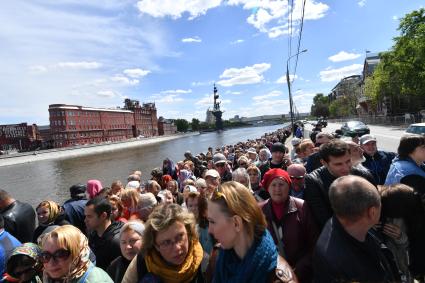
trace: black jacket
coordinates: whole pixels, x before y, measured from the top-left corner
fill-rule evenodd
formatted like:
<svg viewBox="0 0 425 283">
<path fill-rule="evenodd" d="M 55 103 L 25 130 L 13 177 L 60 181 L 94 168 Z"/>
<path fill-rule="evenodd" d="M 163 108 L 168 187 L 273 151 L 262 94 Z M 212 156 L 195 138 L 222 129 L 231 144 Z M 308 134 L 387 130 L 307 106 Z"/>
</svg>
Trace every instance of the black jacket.
<svg viewBox="0 0 425 283">
<path fill-rule="evenodd" d="M 0 213 L 4 218 L 4 227 L 6 231 L 7 231 L 20 241 L 21 243 L 30 242 L 32 241 L 35 228 L 35 223 L 36 215 L 34 210 L 31 205 L 19 201 L 15 201 L 7 207 L 0 211 Z"/>
<path fill-rule="evenodd" d="M 314 279 L 314 283 L 350 282 L 398 282 L 395 274 L 391 260 L 382 250 L 382 244 L 377 237 L 373 234 L 372 230 L 369 231 L 364 242 L 360 242 L 347 233 L 336 217 L 332 217 L 326 224 L 318 240 L 313 258 Z"/>
<path fill-rule="evenodd" d="M 330 185 L 337 177 L 333 176 L 326 167 L 323 166 L 306 175 L 305 180 L 304 200 L 306 201 L 310 208 L 312 212 L 313 218 L 315 219 L 320 232 L 328 220 L 333 214 L 328 194 Z M 350 175 L 356 175 L 362 177 L 366 179 L 373 184 L 376 185 L 372 176 L 370 173 L 364 170 L 360 170 L 355 168 L 352 168 Z"/>
<path fill-rule="evenodd" d="M 130 263 L 127 259 L 122 256 L 119 256 L 119 257 L 112 261 L 108 268 L 106 270 L 108 274 L 112 279 L 115 283 L 121 283 L 121 282 L 128 267 Z"/>
<path fill-rule="evenodd" d="M 396 154 L 392 152 L 381 151 L 377 151 L 373 157 L 365 153 L 364 156 L 367 159 L 361 164 L 365 167 L 370 171 L 373 176 L 377 185 L 382 185 L 385 183 L 386 177 L 393 159 L 395 158 Z"/>
<path fill-rule="evenodd" d="M 121 255 L 119 238 L 119 234 L 120 230 L 124 223 L 117 221 L 111 223 L 100 238 L 94 230 L 89 236 L 89 245 L 96 257 L 96 265 L 104 270 L 107 268 L 114 259 Z"/>
<path fill-rule="evenodd" d="M 87 201 L 86 199 L 69 199 L 63 204 L 63 208 L 65 212 L 66 218 L 67 221 L 78 228 L 84 233 L 86 232 L 86 226 L 84 222 L 85 217 L 84 212 L 84 211 Z"/>
<path fill-rule="evenodd" d="M 40 235 L 43 234 L 43 231 L 50 226 L 61 226 L 65 225 L 70 224 L 66 219 L 66 217 L 64 213 L 63 212 L 58 215 L 58 216 L 53 222 L 47 225 L 39 225 L 35 230 L 33 235 L 33 239 L 32 241 L 33 243 L 37 243 L 37 240 Z"/>
<path fill-rule="evenodd" d="M 306 172 L 309 173 L 310 173 L 319 168 L 322 166 L 320 153 L 319 152 L 315 152 L 307 158 L 306 165 L 305 164 Z"/>
</svg>

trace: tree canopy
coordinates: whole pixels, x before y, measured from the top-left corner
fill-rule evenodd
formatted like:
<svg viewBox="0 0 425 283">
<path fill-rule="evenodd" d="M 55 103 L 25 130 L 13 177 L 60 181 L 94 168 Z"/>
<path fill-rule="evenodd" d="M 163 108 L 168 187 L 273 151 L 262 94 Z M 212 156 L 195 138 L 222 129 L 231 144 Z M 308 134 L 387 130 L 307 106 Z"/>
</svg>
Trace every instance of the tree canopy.
<svg viewBox="0 0 425 283">
<path fill-rule="evenodd" d="M 313 103 L 311 107 L 311 115 L 313 116 L 322 117 L 320 116 L 327 117 L 328 117 L 330 113 L 329 112 L 329 101 L 328 97 L 323 95 L 322 93 L 319 93 L 315 95 L 313 99 Z"/>
</svg>

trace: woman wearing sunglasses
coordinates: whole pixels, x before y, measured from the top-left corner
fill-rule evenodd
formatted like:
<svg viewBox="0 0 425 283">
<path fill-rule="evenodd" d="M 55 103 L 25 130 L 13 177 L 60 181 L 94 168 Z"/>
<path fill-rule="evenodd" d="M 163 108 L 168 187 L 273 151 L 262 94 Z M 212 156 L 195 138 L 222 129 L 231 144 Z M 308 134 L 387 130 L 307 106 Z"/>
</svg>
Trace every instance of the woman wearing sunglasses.
<svg viewBox="0 0 425 283">
<path fill-rule="evenodd" d="M 297 176 L 289 176 L 288 172 L 278 168 L 274 168 L 265 173 L 262 183 L 264 187 L 270 194 L 270 199 L 260 204 L 267 221 L 267 228 L 271 234 L 274 242 L 278 248 L 280 255 L 284 257 L 293 268 L 300 282 L 311 282 L 312 278 L 312 255 L 318 235 L 318 231 L 315 225 L 308 207 L 306 203 L 301 199 L 289 196 L 290 189 L 292 181 L 291 177 L 295 180 Z"/>
<path fill-rule="evenodd" d="M 209 232 L 214 236 L 219 243 L 221 247 L 218 251 L 218 255 L 212 255 L 210 262 L 210 266 L 212 277 L 212 282 L 216 283 L 227 282 L 236 282 L 240 283 L 251 282 L 261 283 L 266 282 L 298 282 L 293 272 L 290 267 L 283 258 L 279 256 L 278 252 L 271 236 L 267 229 L 267 223 L 265 218 L 254 197 L 248 189 L 239 183 L 231 181 L 223 184 L 214 192 L 209 202 L 208 207 Z"/>
<path fill-rule="evenodd" d="M 65 225 L 57 228 L 43 237 L 42 242 L 42 252 L 40 257 L 44 267 L 43 280 L 44 283 L 91 283 L 97 282 L 108 283 L 114 283 L 105 271 L 93 265 L 89 258 L 90 252 L 87 237 L 77 228 L 71 225 Z"/>
<path fill-rule="evenodd" d="M 142 250 L 131 262 L 121 283 L 158 282 L 176 283 L 183 282 L 194 282 L 199 283 L 204 282 L 201 266 L 204 257 L 204 253 L 198 238 L 195 227 L 196 222 L 193 214 L 185 211 L 177 204 L 159 205 L 154 209 L 145 225 L 143 240 Z"/>
<path fill-rule="evenodd" d="M 42 270 L 43 266 L 40 260 L 41 248 L 40 250 L 39 246 L 33 243 L 24 243 L 24 244 L 14 249 L 7 262 L 6 268 L 6 272 L 0 282 L 5 282 L 34 283 L 41 283 L 42 274 Z"/>
</svg>

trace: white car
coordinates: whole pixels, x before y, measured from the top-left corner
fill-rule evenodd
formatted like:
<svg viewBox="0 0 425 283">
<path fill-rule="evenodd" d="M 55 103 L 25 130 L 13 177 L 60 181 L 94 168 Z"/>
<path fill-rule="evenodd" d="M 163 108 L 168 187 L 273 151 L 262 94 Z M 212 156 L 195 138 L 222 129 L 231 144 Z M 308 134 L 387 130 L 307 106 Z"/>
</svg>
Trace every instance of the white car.
<svg viewBox="0 0 425 283">
<path fill-rule="evenodd" d="M 412 124 L 406 129 L 406 133 L 416 134 L 420 134 L 425 135 L 425 123 L 415 123 L 417 124 Z"/>
</svg>

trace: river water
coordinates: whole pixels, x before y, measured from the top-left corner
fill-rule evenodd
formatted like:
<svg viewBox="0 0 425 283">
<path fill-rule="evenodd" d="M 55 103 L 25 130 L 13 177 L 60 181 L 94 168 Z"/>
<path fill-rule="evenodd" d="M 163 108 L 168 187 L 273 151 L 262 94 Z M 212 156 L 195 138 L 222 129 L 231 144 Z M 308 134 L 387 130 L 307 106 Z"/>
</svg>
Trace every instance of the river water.
<svg viewBox="0 0 425 283">
<path fill-rule="evenodd" d="M 183 153 L 188 150 L 195 154 L 206 151 L 208 146 L 217 147 L 260 137 L 265 133 L 271 132 L 283 127 L 283 125 L 274 125 L 274 126 L 242 128 L 229 130 L 219 133 L 215 132 L 186 137 L 151 145 L 117 151 L 58 160 L 54 159 L 9 166 L 0 168 L 0 188 L 10 192 L 15 199 L 27 202 L 34 206 L 44 200 L 52 200 L 62 203 L 69 198 L 69 186 L 78 183 L 85 183 L 90 179 L 99 179 L 104 186 L 110 186 L 113 180 L 119 179 L 124 183 L 129 173 L 135 170 L 141 170 L 143 174 L 143 180 L 149 179 L 152 168 L 161 166 L 164 158 L 169 158 L 176 162 L 184 159 Z"/>
</svg>

